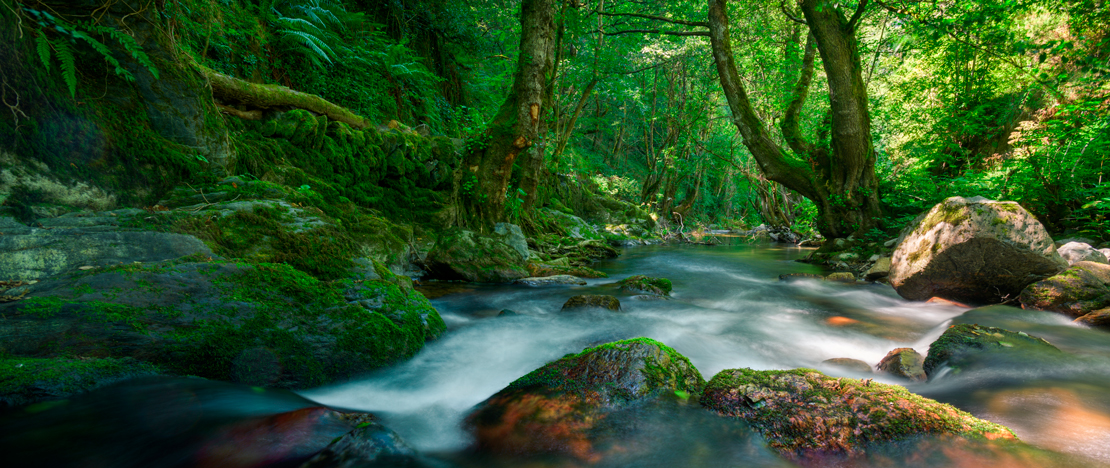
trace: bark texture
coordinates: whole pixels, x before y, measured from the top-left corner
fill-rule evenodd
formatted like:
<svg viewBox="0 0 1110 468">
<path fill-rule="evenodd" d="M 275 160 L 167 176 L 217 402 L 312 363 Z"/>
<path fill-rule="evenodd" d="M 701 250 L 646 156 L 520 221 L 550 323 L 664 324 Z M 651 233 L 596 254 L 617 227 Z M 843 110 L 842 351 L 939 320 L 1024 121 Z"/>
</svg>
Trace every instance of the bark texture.
<svg viewBox="0 0 1110 468">
<path fill-rule="evenodd" d="M 731 46 L 726 0 L 709 0 L 709 22 L 711 46 L 719 77 L 736 125 L 747 147 L 768 179 L 781 184 L 814 201 L 818 209 L 818 229 L 826 237 L 833 238 L 865 233 L 875 226 L 881 214 L 877 179 L 874 171 L 875 157 L 872 145 L 866 91 L 862 77 L 855 28 L 858 14 L 849 19 L 828 0 L 802 0 L 800 6 L 810 31 L 801 69 L 782 121 L 782 135 L 788 149 L 778 144 L 754 110 L 738 72 Z M 831 110 L 830 129 L 831 141 L 826 145 L 806 141 L 799 128 L 799 115 L 814 74 L 815 53 L 819 53 L 828 81 Z"/>
<path fill-rule="evenodd" d="M 258 109 L 298 108 L 324 115 L 333 120 L 346 123 L 354 128 L 363 129 L 370 127 L 372 122 L 351 112 L 347 109 L 332 103 L 316 95 L 296 91 L 283 86 L 254 84 L 228 76 L 202 66 L 196 65 L 211 85 L 213 97 L 226 104 L 235 103 Z M 225 112 L 240 118 L 251 119 L 256 115 L 249 111 L 241 111 L 225 105 L 220 108 Z"/>
<path fill-rule="evenodd" d="M 466 156 L 463 170 L 472 172 L 475 183 L 470 193 L 464 193 L 463 203 L 469 226 L 484 231 L 506 218 L 506 194 L 512 174 L 514 164 L 519 156 L 524 155 L 542 138 L 545 88 L 554 63 L 554 17 L 553 0 L 524 0 L 522 4 L 520 54 L 512 88 L 487 131 L 488 145 L 483 149 L 472 151 Z"/>
</svg>

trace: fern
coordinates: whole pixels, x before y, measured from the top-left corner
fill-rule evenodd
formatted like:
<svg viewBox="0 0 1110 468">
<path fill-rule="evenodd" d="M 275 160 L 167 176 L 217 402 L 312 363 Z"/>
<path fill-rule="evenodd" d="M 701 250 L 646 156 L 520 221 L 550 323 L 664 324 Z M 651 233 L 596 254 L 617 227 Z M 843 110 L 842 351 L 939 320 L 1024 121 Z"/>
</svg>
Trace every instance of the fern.
<svg viewBox="0 0 1110 468">
<path fill-rule="evenodd" d="M 60 63 L 63 80 L 70 90 L 71 96 L 75 98 L 76 87 L 77 83 L 76 74 L 76 62 L 73 50 L 67 39 L 63 38 L 57 38 L 52 43 Z"/>
<path fill-rule="evenodd" d="M 117 29 L 90 23 L 70 23 L 45 12 L 27 8 L 22 8 L 39 26 L 36 36 L 36 51 L 47 72 L 51 69 L 51 56 L 55 55 L 59 61 L 62 78 L 69 89 L 71 96 L 75 98 L 77 81 L 75 52 L 73 46 L 78 39 L 86 43 L 112 67 L 113 73 L 129 81 L 135 81 L 133 74 L 123 66 L 108 47 L 103 42 L 89 34 L 111 37 L 120 43 L 126 52 L 142 66 L 148 70 L 156 80 L 160 77 L 157 68 L 133 37 Z M 52 40 L 48 35 L 57 35 Z"/>
</svg>

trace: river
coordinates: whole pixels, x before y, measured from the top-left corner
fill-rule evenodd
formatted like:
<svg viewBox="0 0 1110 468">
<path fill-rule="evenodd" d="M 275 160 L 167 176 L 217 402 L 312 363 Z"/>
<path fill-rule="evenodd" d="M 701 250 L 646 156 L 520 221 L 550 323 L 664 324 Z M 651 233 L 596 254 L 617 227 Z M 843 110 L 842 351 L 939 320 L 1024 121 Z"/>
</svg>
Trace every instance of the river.
<svg viewBox="0 0 1110 468">
<path fill-rule="evenodd" d="M 945 376 L 928 383 L 907 385 L 911 391 L 955 405 L 973 414 L 1011 427 L 1021 439 L 1037 447 L 1067 455 L 1053 459 L 1062 466 L 1110 464 L 1110 334 L 1077 326 L 1061 315 L 1002 306 L 971 310 L 953 306 L 904 301 L 887 284 L 852 285 L 814 280 L 779 282 L 780 273 L 821 273 L 817 267 L 794 261 L 808 253 L 808 249 L 768 244 L 721 246 L 662 246 L 627 249 L 621 257 L 594 265 L 611 278 L 590 280 L 587 286 L 476 285 L 433 300 L 451 331 L 410 361 L 355 382 L 301 393 L 326 404 L 375 412 L 415 447 L 428 453 L 452 454 L 464 449 L 469 441 L 459 424 L 468 410 L 520 376 L 562 355 L 614 340 L 644 336 L 664 342 L 689 358 L 707 380 L 720 370 L 741 367 L 763 370 L 811 367 L 839 376 L 870 377 L 889 383 L 904 383 L 879 375 L 860 375 L 821 366 L 829 358 L 855 358 L 875 365 L 893 348 L 912 347 L 925 355 L 929 346 L 950 324 L 966 322 L 1021 331 L 1044 338 L 1077 357 L 1073 366 L 1042 368 L 1005 367 L 968 375 Z M 672 301 L 643 301 L 615 289 L 613 281 L 635 274 L 669 278 L 675 284 Z M 614 294 L 621 299 L 623 311 L 559 312 L 563 301 L 575 294 Z M 662 423 L 662 430 L 693 440 L 712 434 L 685 434 L 703 425 L 697 412 Z M 987 452 L 955 453 L 925 462 L 921 466 L 949 466 L 962 457 L 1013 462 L 1014 456 Z M 741 454 L 746 466 L 780 466 L 782 461 L 757 448 Z M 915 447 L 876 448 L 907 456 Z M 719 463 L 728 460 L 730 449 L 717 445 Z M 653 459 L 663 465 L 682 459 L 682 454 Z M 760 446 L 759 440 L 732 441 L 735 446 Z M 497 316 L 505 308 L 519 315 Z"/>
<path fill-rule="evenodd" d="M 829 358 L 852 358 L 875 364 L 894 348 L 910 346 L 923 354 L 951 323 L 973 323 L 1019 331 L 1044 338 L 1072 356 L 1065 364 L 1041 365 L 1019 362 L 982 362 L 983 370 L 944 374 L 926 383 L 906 385 L 913 392 L 952 404 L 975 415 L 1007 426 L 1032 447 L 988 443 L 952 444 L 948 441 L 924 438 L 870 447 L 867 459 L 837 462 L 837 466 L 903 467 L 992 466 L 1110 466 L 1110 334 L 1077 326 L 1061 315 L 1002 306 L 974 309 L 901 300 L 889 285 L 845 284 L 809 279 L 779 281 L 781 273 L 823 273 L 818 267 L 796 262 L 810 250 L 777 244 L 722 246 L 660 246 L 625 249 L 622 256 L 593 265 L 611 278 L 589 280 L 586 286 L 448 285 L 454 292 L 432 300 L 450 330 L 409 361 L 344 384 L 293 393 L 192 380 L 118 387 L 53 411 L 26 415 L 18 424 L 24 434 L 17 448 L 0 442 L 32 462 L 55 457 L 72 466 L 144 466 L 195 466 L 196 453 L 256 453 L 259 460 L 267 459 L 267 441 L 251 443 L 242 438 L 267 429 L 254 426 L 226 437 L 210 431 L 232 421 L 293 411 L 320 404 L 373 412 L 423 454 L 422 466 L 450 467 L 525 466 L 520 460 L 477 458 L 467 450 L 470 440 L 460 424 L 470 409 L 519 377 L 559 357 L 601 343 L 642 336 L 661 341 L 689 358 L 707 380 L 723 369 L 742 367 L 764 370 L 810 367 L 833 375 L 902 383 L 879 374 L 857 374 L 821 366 Z M 739 420 L 717 417 L 694 404 L 662 403 L 611 416 L 623 451 L 596 466 L 718 467 L 723 466 L 779 467 L 792 465 L 768 448 L 760 435 Z M 673 299 L 648 301 L 617 290 L 614 281 L 636 274 L 667 278 L 674 283 Z M 622 311 L 559 311 L 566 299 L 577 294 L 613 294 L 621 299 Z M 528 461 L 527 467 L 570 466 L 561 461 Z M 331 426 L 316 429 L 322 441 L 334 437 Z"/>
</svg>

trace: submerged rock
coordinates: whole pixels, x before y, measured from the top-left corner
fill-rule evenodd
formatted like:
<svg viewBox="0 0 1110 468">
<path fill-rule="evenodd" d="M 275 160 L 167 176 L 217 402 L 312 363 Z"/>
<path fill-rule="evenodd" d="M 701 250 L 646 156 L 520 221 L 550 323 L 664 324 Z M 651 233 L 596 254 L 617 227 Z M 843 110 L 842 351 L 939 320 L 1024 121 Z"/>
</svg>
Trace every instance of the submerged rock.
<svg viewBox="0 0 1110 468">
<path fill-rule="evenodd" d="M 568 275 L 583 278 L 608 278 L 607 274 L 591 268 L 583 266 L 555 265 L 548 263 L 534 263 L 530 262 L 526 266 L 531 277 L 545 277 L 561 275 Z"/>
<path fill-rule="evenodd" d="M 1110 265 L 1092 262 L 1082 261 L 1073 265 L 1062 273 L 1030 285 L 1021 292 L 1019 299 L 1024 308 L 1045 310 L 1062 313 L 1074 317 L 1080 317 L 1092 311 L 1110 306 Z"/>
<path fill-rule="evenodd" d="M 722 370 L 707 384 L 701 400 L 703 406 L 724 416 L 742 418 L 762 433 L 770 446 L 789 458 L 802 459 L 814 454 L 862 456 L 870 443 L 904 440 L 928 434 L 1014 439 L 1013 433 L 1003 426 L 976 418 L 951 406 L 910 393 L 904 387 L 873 382 L 869 379 L 832 378 L 811 369 L 799 369 L 783 371 L 756 371 L 749 369 Z"/>
<path fill-rule="evenodd" d="M 636 275 L 624 279 L 617 282 L 621 290 L 651 294 L 661 296 L 669 296 L 672 289 L 672 285 L 671 281 L 665 278 L 657 278 L 640 275 Z"/>
<path fill-rule="evenodd" d="M 935 378 L 943 366 L 950 367 L 956 372 L 982 365 L 987 357 L 996 358 L 990 362 L 996 364 L 999 359 L 1027 365 L 1044 358 L 1060 358 L 1065 355 L 1057 348 L 1042 338 L 1029 335 L 1023 332 L 1015 332 L 993 327 L 986 327 L 973 324 L 958 324 L 951 326 L 935 341 L 930 345 L 927 357 L 923 364 L 923 369 L 930 378 Z"/>
<path fill-rule="evenodd" d="M 159 375 L 163 372 L 156 366 L 130 358 L 70 358 L 66 357 L 44 358 L 0 357 L 0 409 L 44 401 L 62 399 L 131 378 Z"/>
<path fill-rule="evenodd" d="M 1017 203 L 992 201 L 979 197 L 970 198 L 952 197 L 937 205 L 904 232 L 892 257 L 890 281 L 900 295 L 911 300 L 923 300 L 936 296 L 963 302 L 980 303 L 999 303 L 1007 297 L 1014 297 L 1027 285 L 1053 275 L 1066 268 L 1067 264 L 1056 251 L 1052 240 L 1041 223 Z"/>
<path fill-rule="evenodd" d="M 849 272 L 837 272 L 826 276 L 824 279 L 826 281 L 846 283 L 855 283 L 856 279 L 853 273 Z"/>
<path fill-rule="evenodd" d="M 619 311 L 621 307 L 620 302 L 616 297 L 607 295 L 578 295 L 567 300 L 562 307 L 563 311 L 584 308 L 602 308 L 615 311 Z"/>
<path fill-rule="evenodd" d="M 425 264 L 429 272 L 430 277 L 438 279 L 460 279 L 472 282 L 495 283 L 504 283 L 531 276 L 547 276 L 545 275 L 530 275 L 525 266 L 528 256 L 506 241 L 512 242 L 511 238 L 496 235 L 490 236 L 462 230 L 454 230 L 443 233 L 425 259 Z"/>
<path fill-rule="evenodd" d="M 514 283 L 532 286 L 563 285 L 585 285 L 588 283 L 580 278 L 570 275 L 552 275 L 554 276 L 538 277 L 529 277 L 516 280 Z"/>
<path fill-rule="evenodd" d="M 923 368 L 924 361 L 924 357 L 911 348 L 897 348 L 888 353 L 880 362 L 877 366 L 878 370 L 894 376 L 904 378 L 916 382 L 924 382 L 928 378 Z"/>
<path fill-rule="evenodd" d="M 401 437 L 392 430 L 376 422 L 368 415 L 360 415 L 354 419 L 358 424 L 352 431 L 337 439 L 308 461 L 302 464 L 298 468 L 353 468 L 363 466 L 408 466 L 418 454 Z"/>
<path fill-rule="evenodd" d="M 591 462 L 599 460 L 607 449 L 595 444 L 593 429 L 612 412 L 667 396 L 698 395 L 705 383 L 700 374 L 686 358 L 659 342 L 646 338 L 637 338 L 597 346 L 552 362 L 522 377 L 477 406 L 465 421 L 474 437 L 478 452 L 519 455 L 560 454 Z"/>
<path fill-rule="evenodd" d="M 832 358 L 821 362 L 821 367 L 827 367 L 859 373 L 872 373 L 873 371 L 871 365 L 861 360 L 849 358 Z"/>
</svg>

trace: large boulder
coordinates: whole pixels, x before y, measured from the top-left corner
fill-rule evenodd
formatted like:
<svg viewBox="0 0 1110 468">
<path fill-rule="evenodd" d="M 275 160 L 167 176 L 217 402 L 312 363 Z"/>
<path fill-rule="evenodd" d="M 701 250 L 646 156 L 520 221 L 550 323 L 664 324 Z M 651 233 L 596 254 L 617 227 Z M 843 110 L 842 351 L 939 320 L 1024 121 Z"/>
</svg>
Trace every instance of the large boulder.
<svg viewBox="0 0 1110 468">
<path fill-rule="evenodd" d="M 112 266 L 137 262 L 154 262 L 179 258 L 189 255 L 212 256 L 212 252 L 203 242 L 193 236 L 159 232 L 101 232 L 97 226 L 85 226 L 78 228 L 31 229 L 26 234 L 6 235 L 0 236 L 0 280 L 38 280 L 60 274 L 74 272 L 83 268 Z M 84 220 L 88 218 L 58 218 L 62 220 Z"/>
<path fill-rule="evenodd" d="M 410 357 L 446 329 L 441 317 L 421 294 L 406 286 L 404 277 L 386 279 L 325 283 L 283 264 L 264 264 L 163 262 L 155 264 L 137 264 L 41 281 L 30 286 L 21 300 L 0 304 L 0 352 L 12 357 L 49 358 L 84 356 L 134 359 L 155 364 L 168 373 L 276 387 L 307 388 L 347 379 Z"/>
<path fill-rule="evenodd" d="M 1110 265 L 1092 262 L 1082 261 L 1073 265 L 1062 273 L 1030 285 L 1021 292 L 1019 299 L 1023 307 L 1058 312 L 1074 317 L 1080 317 L 1090 312 L 1110 306 Z"/>
<path fill-rule="evenodd" d="M 930 345 L 928 354 L 923 364 L 923 369 L 930 379 L 937 377 L 942 369 L 946 367 L 957 373 L 982 366 L 1003 363 L 1027 366 L 1046 359 L 1057 359 L 1065 356 L 1059 349 L 1043 339 L 1021 332 L 1015 332 L 1003 329 L 972 324 L 957 324 L 951 326 L 935 341 Z"/>
<path fill-rule="evenodd" d="M 1110 329 L 1110 308 L 1105 308 L 1088 313 L 1074 320 L 1075 323 L 1093 327 L 1105 328 Z"/>
<path fill-rule="evenodd" d="M 1079 262 L 1086 261 L 1105 264 L 1109 261 L 1104 253 L 1096 249 L 1087 243 L 1071 241 L 1057 248 L 1058 253 L 1067 261 L 1069 265 L 1073 265 Z"/>
<path fill-rule="evenodd" d="M 1066 268 L 1067 264 L 1056 251 L 1052 240 L 1041 223 L 1015 202 L 997 202 L 978 197 L 971 198 L 953 197 L 935 206 L 902 234 L 891 260 L 890 282 L 901 296 L 911 300 L 924 300 L 936 296 L 962 302 L 979 303 L 997 303 L 1008 297 L 1015 297 L 1025 286 L 1053 275 Z"/>
<path fill-rule="evenodd" d="M 531 276 L 546 276 L 544 275 L 531 275 L 526 267 L 526 261 L 528 257 L 526 245 L 523 254 L 519 249 L 520 245 L 514 241 L 513 231 L 505 230 L 509 235 L 486 235 L 464 230 L 453 230 L 443 233 L 425 259 L 425 265 L 431 277 L 439 279 L 461 280 L 486 283 L 504 283 Z"/>
<path fill-rule="evenodd" d="M 156 366 L 130 358 L 70 358 L 64 357 L 44 359 L 40 358 L 0 357 L 0 409 L 44 401 L 63 399 L 120 381 L 138 377 L 159 375 L 162 371 Z"/>
<path fill-rule="evenodd" d="M 910 393 L 904 387 L 848 378 L 832 378 L 810 368 L 781 371 L 757 371 L 749 369 L 723 370 L 710 380 L 701 399 L 703 406 L 724 416 L 742 418 L 765 436 L 770 446 L 790 459 L 804 459 L 814 455 L 863 455 L 869 444 L 910 439 L 926 434 L 1011 439 L 1015 438 L 1011 431 L 1003 426 L 976 418 L 951 406 Z"/>
<path fill-rule="evenodd" d="M 604 423 L 607 416 L 617 411 L 676 394 L 683 396 L 699 394 L 705 383 L 699 372 L 685 357 L 663 344 L 647 338 L 637 338 L 597 346 L 552 362 L 515 381 L 479 405 L 465 420 L 473 434 L 478 452 L 517 455 L 560 454 L 588 462 L 597 461 L 609 450 L 619 451 L 620 447 L 611 448 L 597 445 L 595 427 Z"/>
</svg>

